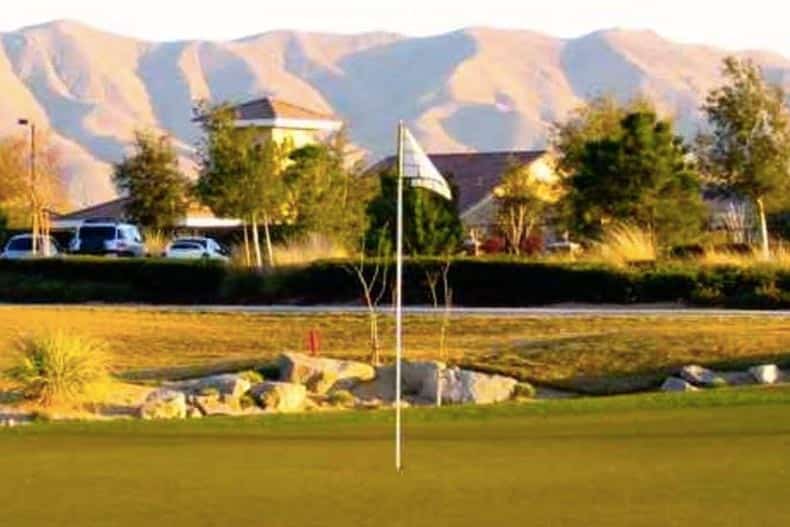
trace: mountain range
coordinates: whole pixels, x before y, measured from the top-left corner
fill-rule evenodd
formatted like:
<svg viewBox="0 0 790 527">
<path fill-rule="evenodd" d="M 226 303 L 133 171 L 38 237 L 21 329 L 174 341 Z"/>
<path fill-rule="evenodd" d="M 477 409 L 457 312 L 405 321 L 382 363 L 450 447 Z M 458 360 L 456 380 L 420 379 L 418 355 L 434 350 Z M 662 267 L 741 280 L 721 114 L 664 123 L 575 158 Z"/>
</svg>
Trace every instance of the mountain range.
<svg viewBox="0 0 790 527">
<path fill-rule="evenodd" d="M 25 116 L 47 130 L 60 151 L 74 205 L 90 205 L 115 195 L 110 176 L 112 167 L 127 151 L 135 130 L 145 128 L 168 132 L 175 140 L 186 170 L 195 170 L 190 153 L 200 133 L 192 121 L 192 106 L 197 99 L 237 102 L 268 95 L 344 118 L 353 142 L 373 159 L 392 153 L 396 120 L 404 119 L 429 152 L 533 149 L 545 146 L 551 125 L 588 98 L 606 92 L 626 99 L 638 93 L 654 97 L 662 111 L 674 117 L 682 133 L 693 134 L 701 124 L 700 105 L 707 91 L 720 83 L 721 59 L 732 52 L 707 46 L 675 43 L 649 31 L 605 30 L 568 40 L 534 32 L 471 28 L 431 37 L 417 38 L 382 32 L 348 35 L 275 31 L 224 42 L 198 41 L 150 42 L 108 33 L 71 21 L 58 21 L 0 34 L 0 134 L 20 133 L 16 120 Z M 763 66 L 767 78 L 790 89 L 790 59 L 772 52 L 744 51 L 736 54 L 751 57 Z"/>
</svg>

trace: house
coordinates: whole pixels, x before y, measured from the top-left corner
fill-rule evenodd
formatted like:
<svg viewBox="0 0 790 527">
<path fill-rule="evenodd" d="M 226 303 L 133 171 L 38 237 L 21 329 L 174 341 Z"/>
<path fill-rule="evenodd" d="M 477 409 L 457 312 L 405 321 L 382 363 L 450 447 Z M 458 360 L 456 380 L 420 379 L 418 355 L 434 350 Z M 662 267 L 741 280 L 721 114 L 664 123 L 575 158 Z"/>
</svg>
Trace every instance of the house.
<svg viewBox="0 0 790 527">
<path fill-rule="evenodd" d="M 535 178 L 547 181 L 554 181 L 558 179 L 551 154 L 544 150 L 524 150 L 520 151 L 510 151 L 428 154 L 429 158 L 437 168 L 456 188 L 459 213 L 465 228 L 470 234 L 474 232 L 476 236 L 490 234 L 496 223 L 496 202 L 494 198 L 494 190 L 499 184 L 505 171 L 514 164 L 525 167 Z M 395 156 L 377 162 L 369 171 L 378 172 L 395 166 Z"/>
<path fill-rule="evenodd" d="M 280 143 L 289 142 L 292 148 L 298 148 L 321 141 L 325 136 L 340 129 L 344 123 L 338 118 L 271 97 L 265 97 L 233 106 L 236 116 L 235 125 L 239 128 L 255 127 L 262 140 L 272 139 Z M 52 224 L 53 229 L 62 230 L 74 229 L 84 220 L 90 218 L 104 218 L 120 221 L 126 219 L 125 208 L 128 198 L 121 197 L 107 202 L 98 204 L 57 217 Z M 242 225 L 241 220 L 230 218 L 218 218 L 207 208 L 193 202 L 184 218 L 173 227 L 187 230 L 207 232 L 234 230 Z M 199 117 L 194 122 L 200 122 Z"/>
<path fill-rule="evenodd" d="M 343 127 L 343 121 L 334 116 L 309 109 L 282 100 L 269 97 L 265 97 L 237 105 L 233 107 L 236 117 L 235 125 L 240 128 L 255 127 L 263 140 L 273 140 L 279 143 L 290 142 L 293 148 L 298 148 L 318 142 L 328 134 L 337 131 Z"/>
</svg>

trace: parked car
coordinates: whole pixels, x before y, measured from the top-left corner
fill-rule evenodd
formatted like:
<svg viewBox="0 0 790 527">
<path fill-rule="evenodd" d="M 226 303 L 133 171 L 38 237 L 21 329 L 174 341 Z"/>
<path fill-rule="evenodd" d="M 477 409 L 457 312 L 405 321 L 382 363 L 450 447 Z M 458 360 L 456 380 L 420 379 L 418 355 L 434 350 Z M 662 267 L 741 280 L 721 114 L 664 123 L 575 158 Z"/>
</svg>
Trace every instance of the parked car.
<svg viewBox="0 0 790 527">
<path fill-rule="evenodd" d="M 116 222 L 111 220 L 96 219 L 94 220 L 85 220 L 77 229 L 70 245 L 70 252 L 77 254 L 83 254 L 117 256 L 127 256 L 140 257 L 145 256 L 146 250 L 142 236 L 138 228 L 132 224 Z"/>
<path fill-rule="evenodd" d="M 7 242 L 3 250 L 0 254 L 0 258 L 12 260 L 34 258 L 39 257 L 55 257 L 61 254 L 61 252 L 56 241 L 50 236 L 38 236 L 37 250 L 37 254 L 33 253 L 33 234 L 21 234 L 13 237 Z"/>
<path fill-rule="evenodd" d="M 177 259 L 206 259 L 224 261 L 229 261 L 229 251 L 212 238 L 198 237 L 184 237 L 173 240 L 167 247 L 165 251 L 165 257 Z"/>
</svg>

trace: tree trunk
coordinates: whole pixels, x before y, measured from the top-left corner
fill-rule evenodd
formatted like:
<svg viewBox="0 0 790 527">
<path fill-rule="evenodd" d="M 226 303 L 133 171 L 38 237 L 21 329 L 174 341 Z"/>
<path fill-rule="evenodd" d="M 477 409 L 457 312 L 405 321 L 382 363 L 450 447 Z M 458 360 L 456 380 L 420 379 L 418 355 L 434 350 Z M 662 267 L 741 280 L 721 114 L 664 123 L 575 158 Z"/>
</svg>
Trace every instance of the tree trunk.
<svg viewBox="0 0 790 527">
<path fill-rule="evenodd" d="M 248 227 L 246 220 L 241 227 L 243 227 L 244 245 L 244 251 L 245 263 L 246 267 L 251 267 L 251 258 L 249 242 Z"/>
<path fill-rule="evenodd" d="M 259 238 L 258 229 L 257 216 L 253 214 L 251 219 L 252 221 L 252 233 L 255 256 L 256 264 L 256 268 L 261 271 L 263 267 L 262 255 L 261 254 Z"/>
<path fill-rule="evenodd" d="M 270 227 L 269 229 L 270 222 L 268 214 L 264 214 L 264 230 L 268 264 L 270 267 L 274 267 L 275 263 L 274 261 L 272 241 L 271 242 Z"/>
<path fill-rule="evenodd" d="M 761 243 L 762 258 L 766 261 L 770 259 L 770 252 L 767 223 L 765 211 L 764 202 L 762 198 L 757 198 L 756 202 L 758 209 L 760 223 Z"/>
</svg>

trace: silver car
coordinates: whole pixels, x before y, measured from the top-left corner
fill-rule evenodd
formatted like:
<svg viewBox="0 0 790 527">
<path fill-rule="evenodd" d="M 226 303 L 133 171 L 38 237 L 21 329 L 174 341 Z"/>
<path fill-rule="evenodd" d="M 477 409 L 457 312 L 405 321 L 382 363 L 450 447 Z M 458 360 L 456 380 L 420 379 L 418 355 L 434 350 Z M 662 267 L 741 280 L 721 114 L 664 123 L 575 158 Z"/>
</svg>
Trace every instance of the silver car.
<svg viewBox="0 0 790 527">
<path fill-rule="evenodd" d="M 71 252 L 78 254 L 87 254 L 113 256 L 121 256 L 140 257 L 145 256 L 146 250 L 142 236 L 136 226 L 131 224 L 96 219 L 94 220 L 85 220 L 77 230 L 70 246 Z"/>
<path fill-rule="evenodd" d="M 165 257 L 176 259 L 206 259 L 226 262 L 229 260 L 227 250 L 212 238 L 198 237 L 185 237 L 173 240 L 167 247 L 165 251 Z"/>
<path fill-rule="evenodd" d="M 35 258 L 40 258 L 55 257 L 60 255 L 60 251 L 56 242 L 52 237 L 39 235 L 37 240 L 36 254 L 33 253 L 33 234 L 23 234 L 12 237 L 6 244 L 0 256 L 1 259 L 15 260 Z"/>
</svg>

